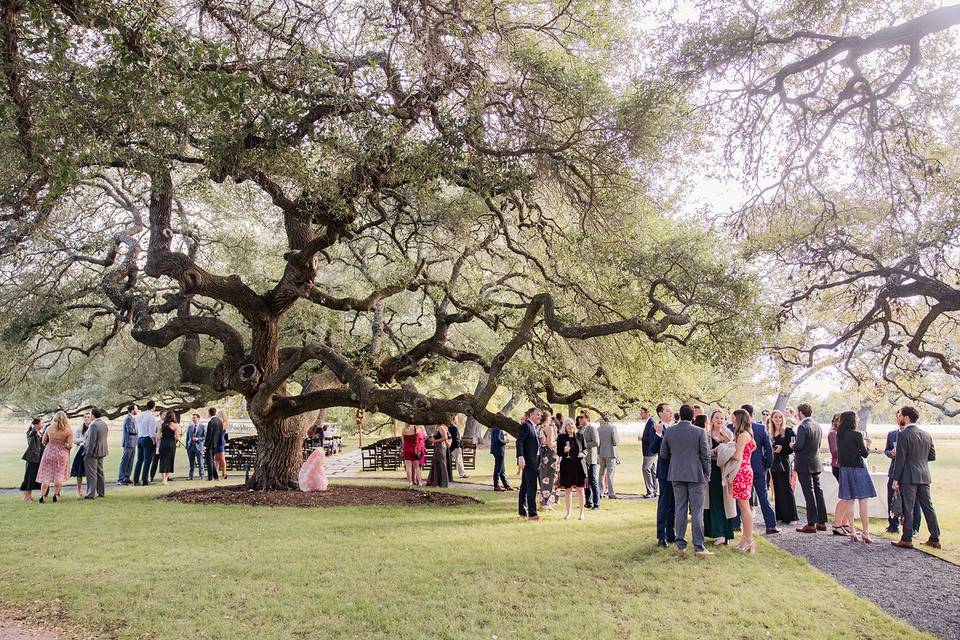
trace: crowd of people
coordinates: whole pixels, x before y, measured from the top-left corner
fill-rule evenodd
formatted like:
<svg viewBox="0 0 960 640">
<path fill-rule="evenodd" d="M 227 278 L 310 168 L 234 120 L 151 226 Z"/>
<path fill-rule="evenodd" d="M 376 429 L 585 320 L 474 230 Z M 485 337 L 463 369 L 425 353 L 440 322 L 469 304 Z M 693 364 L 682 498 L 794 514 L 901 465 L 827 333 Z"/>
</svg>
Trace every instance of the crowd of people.
<svg viewBox="0 0 960 640">
<path fill-rule="evenodd" d="M 670 403 L 660 403 L 652 416 L 647 408 L 641 409 L 644 498 L 657 500 L 656 535 L 660 548 L 675 544 L 682 554 L 688 547 L 686 536 L 689 522 L 695 555 L 710 556 L 705 539 L 724 546 L 742 536 L 735 549 L 755 554 L 754 507 L 759 507 L 766 535 L 781 534 L 781 525 L 797 524 L 797 532 L 810 535 L 829 530 L 854 542 L 872 544 L 869 526 L 869 501 L 878 496 L 866 462 L 873 441 L 860 427 L 858 415 L 851 410 L 836 414 L 826 438 L 831 455 L 830 467 L 838 483 L 838 503 L 830 525 L 820 477 L 824 467 L 819 454 L 825 437 L 809 404 L 761 413 L 762 421 L 754 419 L 754 408 L 747 404 L 727 415 L 721 408 L 707 414 L 699 404 L 683 404 L 676 413 Z M 516 458 L 521 477 L 518 505 L 520 518 L 539 521 L 538 509 L 551 509 L 558 500 L 558 489 L 564 491 L 565 519 L 572 516 L 573 495 L 577 495 L 578 519 L 584 519 L 586 509 L 599 510 L 601 498 L 617 499 L 614 482 L 620 439 L 617 428 L 603 416 L 596 427 L 584 409 L 573 419 L 531 407 L 526 413 L 516 440 Z M 938 522 L 931 498 L 929 465 L 937 454 L 930 434 L 918 427 L 919 412 L 907 405 L 896 413 L 897 428 L 889 432 L 884 453 L 890 460 L 887 488 L 888 533 L 903 533 L 894 546 L 910 549 L 922 514 L 930 533 L 925 545 L 940 548 Z M 490 430 L 490 452 L 494 457 L 494 491 L 514 491 L 505 474 L 506 434 L 500 429 Z M 805 522 L 801 522 L 794 495 L 798 483 L 806 505 Z M 856 510 L 860 517 L 860 531 L 853 525 Z"/>
<path fill-rule="evenodd" d="M 683 404 L 676 413 L 670 403 L 660 403 L 653 414 L 641 408 L 644 498 L 657 500 L 656 535 L 660 548 L 674 544 L 684 553 L 688 523 L 696 556 L 709 556 L 706 539 L 723 546 L 742 536 L 735 549 L 755 554 L 753 511 L 758 505 L 766 534 L 780 534 L 780 525 L 798 523 L 797 531 L 808 535 L 829 530 L 854 542 L 870 543 L 869 501 L 878 496 L 865 462 L 872 444 L 853 410 L 836 414 L 825 439 L 809 404 L 761 413 L 762 422 L 754 419 L 754 408 L 747 404 L 727 415 L 721 408 L 707 414 L 698 404 Z M 516 458 L 520 477 L 518 508 L 521 518 L 539 520 L 538 509 L 553 510 L 563 493 L 566 520 L 572 516 L 575 495 L 580 521 L 588 510 L 600 510 L 601 498 L 617 499 L 615 483 L 620 433 L 604 416 L 596 426 L 585 409 L 573 418 L 532 408 L 527 411 L 516 440 Z M 229 422 L 225 411 L 211 407 L 205 422 L 194 412 L 184 431 L 174 410 L 161 410 L 150 400 L 143 411 L 131 403 L 123 420 L 118 485 L 148 485 L 160 474 L 162 484 L 169 481 L 179 446 L 186 448 L 190 480 L 227 478 L 225 452 Z M 105 495 L 103 459 L 107 456 L 108 427 L 103 410 L 96 407 L 83 416 L 82 425 L 73 431 L 66 413 L 58 411 L 47 424 L 37 417 L 28 428 L 24 478 L 20 488 L 25 501 L 33 501 L 33 491 L 40 491 L 39 502 L 60 500 L 62 486 L 75 477 L 78 497 L 91 500 Z M 890 460 L 887 485 L 888 533 L 903 533 L 894 546 L 912 549 L 913 535 L 925 518 L 930 536 L 923 544 L 939 549 L 939 527 L 931 496 L 929 465 L 936 455 L 931 435 L 918 427 L 919 413 L 907 405 L 896 413 L 897 428 L 888 433 L 884 453 Z M 430 436 L 424 425 L 407 425 L 402 432 L 401 454 L 409 488 L 423 486 L 448 487 L 455 466 L 460 479 L 466 479 L 461 439 L 454 415 L 444 424 L 432 425 Z M 513 491 L 506 474 L 507 436 L 501 428 L 490 430 L 490 453 L 494 456 L 493 490 Z M 820 452 L 824 438 L 830 451 L 830 468 L 838 484 L 838 502 L 830 525 L 820 478 L 823 468 Z M 794 494 L 798 483 L 806 504 L 805 523 L 800 521 Z M 421 476 L 429 445 L 432 456 L 426 483 Z M 858 510 L 860 530 L 853 523 Z"/>
<path fill-rule="evenodd" d="M 206 477 L 210 480 L 227 477 L 225 451 L 229 422 L 225 410 L 210 407 L 207 422 L 201 422 L 201 415 L 194 412 L 184 433 L 175 411 L 159 409 L 153 400 L 147 402 L 143 411 L 135 404 L 128 405 L 122 426 L 121 441 L 122 452 L 117 481 L 119 485 L 135 485 L 146 486 L 154 482 L 159 472 L 162 484 L 167 484 L 174 469 L 176 454 L 179 447 L 185 448 L 189 465 L 189 480 Z M 23 501 L 34 501 L 33 491 L 40 491 L 39 503 L 44 503 L 48 497 L 54 502 L 60 501 L 62 487 L 75 477 L 78 497 L 91 500 L 105 495 L 104 459 L 108 454 L 107 440 L 109 429 L 102 409 L 94 408 L 83 415 L 82 426 L 72 430 L 65 411 L 58 411 L 46 425 L 41 418 L 34 418 L 27 430 L 27 447 L 23 457 L 25 464 L 24 477 L 20 487 Z"/>
</svg>

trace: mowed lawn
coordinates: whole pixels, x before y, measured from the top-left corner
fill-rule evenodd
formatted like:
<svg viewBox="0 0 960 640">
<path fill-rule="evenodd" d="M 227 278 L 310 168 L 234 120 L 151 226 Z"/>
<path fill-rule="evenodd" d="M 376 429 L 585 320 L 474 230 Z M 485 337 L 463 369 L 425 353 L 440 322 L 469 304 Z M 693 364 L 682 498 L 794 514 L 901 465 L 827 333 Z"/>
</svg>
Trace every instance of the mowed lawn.
<svg viewBox="0 0 960 640">
<path fill-rule="evenodd" d="M 515 518 L 513 497 L 474 491 L 485 504 L 450 508 L 349 508 L 311 509 L 196 506 L 156 500 L 163 487 L 115 489 L 106 500 L 87 503 L 71 498 L 57 504 L 22 504 L 17 495 L 0 496 L 0 603 L 59 612 L 55 620 L 67 627 L 117 638 L 489 638 L 722 638 L 815 637 L 830 628 L 832 638 L 918 638 L 929 637 L 890 617 L 798 559 L 761 542 L 758 557 L 748 557 L 724 548 L 712 559 L 677 558 L 674 552 L 654 548 L 653 503 L 618 502 L 580 522 L 551 514 L 543 523 L 524 523 Z"/>
</svg>

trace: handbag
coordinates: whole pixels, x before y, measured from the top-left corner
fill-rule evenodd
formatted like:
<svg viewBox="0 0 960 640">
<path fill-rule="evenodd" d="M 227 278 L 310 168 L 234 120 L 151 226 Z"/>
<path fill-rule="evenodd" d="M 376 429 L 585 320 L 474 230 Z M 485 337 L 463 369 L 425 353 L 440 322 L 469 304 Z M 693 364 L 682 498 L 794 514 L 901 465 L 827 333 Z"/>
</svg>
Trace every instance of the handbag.
<svg viewBox="0 0 960 640">
<path fill-rule="evenodd" d="M 901 495 L 899 489 L 893 492 L 891 501 L 890 518 L 898 518 L 902 516 L 903 512 L 903 507 Z"/>
</svg>

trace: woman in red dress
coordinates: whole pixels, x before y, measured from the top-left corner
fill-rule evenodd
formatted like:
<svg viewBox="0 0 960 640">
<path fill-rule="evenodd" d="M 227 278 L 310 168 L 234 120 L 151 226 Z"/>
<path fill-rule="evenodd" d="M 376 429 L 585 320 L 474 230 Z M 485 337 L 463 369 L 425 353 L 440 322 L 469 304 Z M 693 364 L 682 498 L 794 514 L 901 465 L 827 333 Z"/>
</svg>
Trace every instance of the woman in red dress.
<svg viewBox="0 0 960 640">
<path fill-rule="evenodd" d="M 732 495 L 737 501 L 742 519 L 742 530 L 743 534 L 741 543 L 734 548 L 738 550 L 755 554 L 756 550 L 753 540 L 753 510 L 750 503 L 753 487 L 753 473 L 751 465 L 751 454 L 756 448 L 750 416 L 745 410 L 739 409 L 733 412 L 734 438 L 736 445 L 736 454 L 741 461 L 739 470 L 736 475 L 732 487 Z"/>
<path fill-rule="evenodd" d="M 420 484 L 420 464 L 419 437 L 415 426 L 408 424 L 402 431 L 402 445 L 401 454 L 408 482 L 408 489 L 411 489 Z"/>
</svg>

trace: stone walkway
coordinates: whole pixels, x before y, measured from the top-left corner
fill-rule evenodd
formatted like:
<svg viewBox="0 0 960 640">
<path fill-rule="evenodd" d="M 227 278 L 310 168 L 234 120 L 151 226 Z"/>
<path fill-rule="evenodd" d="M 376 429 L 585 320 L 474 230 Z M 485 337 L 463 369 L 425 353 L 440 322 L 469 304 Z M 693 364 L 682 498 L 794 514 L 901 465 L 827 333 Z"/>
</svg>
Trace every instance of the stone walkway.
<svg viewBox="0 0 960 640">
<path fill-rule="evenodd" d="M 803 557 L 818 569 L 834 577 L 841 585 L 870 600 L 886 612 L 938 637 L 953 640 L 960 638 L 960 567 L 918 550 L 906 550 L 892 547 L 889 540 L 874 534 L 874 544 L 853 543 L 846 537 L 834 536 L 830 531 L 813 534 L 796 533 L 795 528 L 784 526 L 783 534 L 764 536 L 768 541 L 792 553 Z"/>
</svg>

